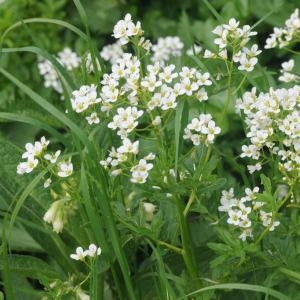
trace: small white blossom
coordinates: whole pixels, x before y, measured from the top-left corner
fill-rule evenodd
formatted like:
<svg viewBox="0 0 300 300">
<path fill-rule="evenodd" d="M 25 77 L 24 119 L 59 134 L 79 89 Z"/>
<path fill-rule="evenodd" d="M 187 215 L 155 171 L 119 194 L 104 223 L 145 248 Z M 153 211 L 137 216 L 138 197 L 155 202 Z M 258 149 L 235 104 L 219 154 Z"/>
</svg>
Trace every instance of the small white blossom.
<svg viewBox="0 0 300 300">
<path fill-rule="evenodd" d="M 58 171 L 58 176 L 61 177 L 66 177 L 70 176 L 73 172 L 73 165 L 70 160 L 69 162 L 68 160 L 68 162 L 64 161 L 65 162 L 60 162 L 58 165 L 59 170 Z"/>
</svg>

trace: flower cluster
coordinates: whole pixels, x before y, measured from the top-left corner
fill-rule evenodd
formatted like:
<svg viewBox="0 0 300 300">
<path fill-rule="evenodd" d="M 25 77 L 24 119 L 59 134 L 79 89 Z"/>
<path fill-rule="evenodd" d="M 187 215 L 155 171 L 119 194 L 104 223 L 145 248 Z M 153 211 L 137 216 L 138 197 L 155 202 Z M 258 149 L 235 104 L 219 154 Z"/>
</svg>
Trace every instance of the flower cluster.
<svg viewBox="0 0 300 300">
<path fill-rule="evenodd" d="M 20 162 L 17 167 L 17 172 L 20 176 L 26 173 L 31 173 L 37 166 L 39 162 L 38 158 L 40 157 L 47 148 L 49 141 L 44 137 L 42 137 L 40 141 L 37 141 L 33 144 L 28 142 L 25 146 L 26 151 L 22 154 L 22 158 L 28 160 L 24 162 Z"/>
<path fill-rule="evenodd" d="M 117 39 L 118 39 L 120 44 L 123 45 L 127 44 L 130 40 L 130 37 L 136 36 L 140 36 L 144 33 L 143 32 L 141 28 L 141 23 L 138 21 L 135 25 L 132 21 L 132 18 L 130 14 L 126 14 L 124 18 L 124 20 L 119 20 L 115 26 L 114 27 L 113 32 L 113 36 Z"/>
<path fill-rule="evenodd" d="M 256 56 L 261 53 L 261 50 L 258 50 L 258 47 L 255 43 L 250 49 L 244 46 L 250 41 L 250 37 L 256 35 L 258 32 L 252 32 L 249 25 L 244 25 L 241 29 L 239 26 L 239 22 L 238 22 L 234 18 L 230 19 L 228 24 L 223 24 L 216 27 L 212 32 L 218 36 L 213 42 L 218 46 L 218 54 L 215 54 L 208 50 L 205 50 L 204 54 L 204 58 L 216 58 L 218 57 L 227 61 L 229 53 L 231 53 L 233 62 L 239 63 L 238 69 L 243 71 L 251 72 L 258 61 Z"/>
<path fill-rule="evenodd" d="M 17 172 L 20 176 L 26 173 L 31 173 L 37 166 L 40 161 L 45 164 L 56 164 L 57 170 L 56 176 L 61 177 L 67 177 L 71 175 L 73 171 L 73 165 L 70 160 L 68 161 L 61 161 L 57 163 L 57 160 L 61 153 L 60 149 L 55 152 L 49 152 L 45 153 L 50 142 L 43 136 L 40 141 L 33 142 L 34 144 L 28 142 L 25 146 L 26 151 L 22 154 L 22 158 L 27 160 L 27 161 L 19 163 L 17 167 Z M 46 189 L 51 183 L 51 178 L 49 178 L 45 181 L 44 186 Z"/>
<path fill-rule="evenodd" d="M 259 191 L 259 187 L 256 187 L 252 190 L 246 187 L 245 191 L 245 195 L 239 199 L 235 197 L 233 187 L 228 191 L 222 191 L 222 195 L 220 200 L 221 204 L 217 209 L 221 212 L 226 212 L 228 215 L 227 223 L 238 227 L 242 229 L 242 233 L 238 236 L 241 240 L 246 241 L 247 237 L 253 238 L 253 229 L 255 221 L 259 219 L 264 227 L 269 227 L 269 231 L 273 231 L 280 223 L 279 221 L 275 221 L 272 216 L 272 212 L 266 212 L 260 209 L 266 204 L 257 200 L 257 195 Z"/>
<path fill-rule="evenodd" d="M 40 73 L 44 78 L 44 83 L 45 87 L 51 87 L 57 92 L 61 94 L 63 93 L 63 91 L 59 76 L 51 62 L 47 60 L 41 60 L 38 64 L 38 68 Z M 69 71 L 79 67 L 80 63 L 81 63 L 81 59 L 76 53 L 72 51 L 68 48 L 64 48 L 61 52 L 58 53 L 56 58 L 60 64 L 64 67 Z"/>
<path fill-rule="evenodd" d="M 177 37 L 168 37 L 159 41 L 158 45 L 154 46 L 154 51 L 166 51 L 162 59 L 154 59 L 155 63 L 146 66 L 142 73 L 141 66 L 141 60 L 129 53 L 123 53 L 122 57 L 116 59 L 112 65 L 110 73 L 103 74 L 99 89 L 99 97 L 95 86 L 83 86 L 72 93 L 72 108 L 78 113 L 91 114 L 85 118 L 91 123 L 99 123 L 99 117 L 107 123 L 107 127 L 115 132 L 120 138 L 122 143 L 118 148 L 112 147 L 107 158 L 100 161 L 101 165 L 115 176 L 130 170 L 132 183 L 145 183 L 149 172 L 153 168 L 153 164 L 146 162 L 155 158 L 151 153 L 145 157 L 137 158 L 139 142 L 134 137 L 138 126 L 142 127 L 161 126 L 166 111 L 173 110 L 177 107 L 178 98 L 182 96 L 192 97 L 200 102 L 209 99 L 205 87 L 212 85 L 209 72 L 203 73 L 196 69 L 184 66 L 178 71 L 173 63 L 168 65 L 164 63 L 172 56 L 180 55 L 183 45 Z M 134 25 L 129 14 L 124 19 L 118 22 L 115 27 L 114 36 L 118 38 L 131 37 L 131 33 L 126 32 L 133 26 L 140 28 L 140 24 Z M 220 132 L 219 128 L 215 126 L 213 120 L 209 120 L 203 126 L 201 135 L 206 136 L 205 140 L 208 144 L 213 142 L 214 135 Z M 99 114 L 96 113 L 96 107 Z M 123 28 L 124 32 L 121 34 Z"/>
<path fill-rule="evenodd" d="M 168 36 L 166 37 L 162 37 L 158 38 L 157 44 L 152 45 L 151 49 L 153 52 L 152 61 L 154 62 L 158 62 L 162 64 L 168 61 L 172 57 L 177 57 L 182 55 L 182 50 L 184 46 L 184 45 L 178 36 Z"/>
<path fill-rule="evenodd" d="M 245 121 L 248 129 L 247 136 L 250 140 L 251 144 L 242 146 L 242 152 L 241 157 L 246 157 L 256 161 L 266 158 L 266 149 L 269 149 L 273 156 L 277 156 L 280 161 L 279 168 L 285 176 L 283 179 L 300 178 L 300 115 L 299 106 L 300 86 L 297 85 L 289 89 L 270 89 L 268 93 L 260 93 L 258 96 L 254 87 L 251 92 L 246 92 L 237 103 L 237 108 L 243 112 L 245 116 Z"/>
<path fill-rule="evenodd" d="M 274 47 L 279 46 L 281 48 L 288 46 L 292 41 L 297 39 L 299 38 L 300 30 L 300 26 L 299 9 L 295 9 L 295 10 L 285 22 L 285 27 L 281 28 L 276 27 L 273 29 L 273 33 L 270 36 L 266 41 L 265 49 L 276 48 Z"/>
<path fill-rule="evenodd" d="M 126 138 L 130 132 L 131 132 L 135 129 L 139 122 L 136 120 L 142 116 L 144 112 L 142 110 L 138 110 L 137 107 L 133 106 L 133 107 L 130 106 L 126 108 L 122 108 L 122 107 L 117 109 L 117 114 L 113 117 L 113 121 L 108 124 L 108 128 L 110 128 L 114 130 L 118 129 L 117 134 L 122 138 Z"/>
<path fill-rule="evenodd" d="M 124 53 L 122 47 L 122 46 L 120 43 L 116 42 L 117 43 L 109 44 L 103 47 L 100 53 L 101 58 L 102 58 L 106 61 L 111 62 L 109 63 L 114 64 L 116 60 L 122 57 Z"/>
<path fill-rule="evenodd" d="M 221 128 L 217 126 L 216 125 L 214 121 L 212 120 L 212 116 L 209 114 L 200 114 L 198 118 L 193 118 L 192 120 L 187 126 L 184 130 L 184 134 L 183 138 L 191 140 L 194 145 L 196 146 L 200 145 L 201 141 L 208 145 L 213 143 L 215 138 L 215 135 L 219 134 L 221 132 Z"/>
<path fill-rule="evenodd" d="M 202 47 L 196 44 L 193 45 L 193 46 L 186 51 L 186 54 L 189 56 L 197 55 L 198 54 L 202 51 Z"/>
<path fill-rule="evenodd" d="M 98 247 L 94 244 L 90 244 L 88 249 L 86 250 L 85 250 L 81 247 L 77 247 L 75 252 L 76 252 L 75 254 L 71 254 L 70 257 L 71 258 L 75 260 L 84 260 L 86 256 L 87 257 L 95 257 L 100 255 L 102 251 L 100 247 Z"/>
<path fill-rule="evenodd" d="M 138 164 L 132 167 L 131 170 L 130 169 L 132 175 L 131 182 L 136 183 L 142 184 L 145 183 L 147 178 L 149 174 L 148 172 L 153 168 L 153 164 L 147 162 L 147 158 L 143 158 L 145 159 L 141 159 Z"/>
<path fill-rule="evenodd" d="M 281 75 L 282 74 L 278 79 L 280 81 L 288 83 L 291 82 L 295 82 L 299 80 L 299 77 L 296 75 L 292 73 L 292 71 L 294 67 L 294 61 L 295 60 L 291 59 L 288 61 L 284 62 L 281 64 L 282 68 L 280 71 Z"/>
<path fill-rule="evenodd" d="M 97 114 L 94 110 L 96 104 L 101 102 L 101 98 L 98 97 L 97 93 L 97 89 L 96 85 L 92 84 L 93 85 L 85 85 L 81 86 L 79 90 L 76 90 L 72 92 L 71 102 L 73 110 L 78 113 L 82 113 L 84 112 L 86 116 L 86 119 L 90 125 L 93 124 L 98 124 L 100 121 Z"/>
</svg>

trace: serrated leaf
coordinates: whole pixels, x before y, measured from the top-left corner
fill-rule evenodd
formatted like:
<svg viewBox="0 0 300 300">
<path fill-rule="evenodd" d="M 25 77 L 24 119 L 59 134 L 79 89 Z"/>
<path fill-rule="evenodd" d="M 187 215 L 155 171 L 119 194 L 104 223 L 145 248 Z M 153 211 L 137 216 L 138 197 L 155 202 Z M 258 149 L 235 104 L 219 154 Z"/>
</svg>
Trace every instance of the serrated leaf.
<svg viewBox="0 0 300 300">
<path fill-rule="evenodd" d="M 232 247 L 229 246 L 225 244 L 221 243 L 216 243 L 210 242 L 212 243 L 208 243 L 207 246 L 211 249 L 215 251 L 215 252 L 219 254 L 230 253 L 232 251 Z"/>
<path fill-rule="evenodd" d="M 267 193 L 272 194 L 272 186 L 270 178 L 269 178 L 263 174 L 262 173 L 260 177 L 261 179 L 261 183 L 263 184 L 264 188 Z"/>
<path fill-rule="evenodd" d="M 198 193 L 203 194 L 203 193 L 212 192 L 221 189 L 226 183 L 226 178 L 218 178 L 213 182 L 205 187 L 198 189 Z"/>
</svg>

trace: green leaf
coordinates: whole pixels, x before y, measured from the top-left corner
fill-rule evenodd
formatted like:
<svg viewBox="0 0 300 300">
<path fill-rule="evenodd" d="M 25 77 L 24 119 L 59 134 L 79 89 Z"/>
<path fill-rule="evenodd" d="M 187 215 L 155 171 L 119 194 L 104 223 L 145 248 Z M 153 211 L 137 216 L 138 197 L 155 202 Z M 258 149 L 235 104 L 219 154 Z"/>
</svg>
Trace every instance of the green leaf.
<svg viewBox="0 0 300 300">
<path fill-rule="evenodd" d="M 34 101 L 59 120 L 64 124 L 69 127 L 76 137 L 77 135 L 80 140 L 81 140 L 83 144 L 87 146 L 90 151 L 93 152 L 90 141 L 88 139 L 85 133 L 63 113 L 45 99 L 36 93 L 31 89 L 11 74 L 2 68 L 0 68 L 0 72 L 17 86 Z"/>
<path fill-rule="evenodd" d="M 8 33 L 18 27 L 23 26 L 25 25 L 23 24 L 38 23 L 44 23 L 55 24 L 66 28 L 72 31 L 78 35 L 82 38 L 86 40 L 88 38 L 87 37 L 84 32 L 83 32 L 73 25 L 67 22 L 61 20 L 49 18 L 30 18 L 17 22 L 9 27 L 3 34 L 1 38 L 0 46 L 0 50 L 1 48 L 3 43 Z"/>
<path fill-rule="evenodd" d="M 209 192 L 212 192 L 220 189 L 225 185 L 227 181 L 226 178 L 218 178 L 210 184 L 205 187 L 201 188 L 198 189 L 198 193 L 201 194 Z"/>
<path fill-rule="evenodd" d="M 232 248 L 229 246 L 225 244 L 221 243 L 216 243 L 210 242 L 212 243 L 207 243 L 207 246 L 211 249 L 213 250 L 218 254 L 228 253 L 232 251 Z"/>
<path fill-rule="evenodd" d="M 32 278 L 40 279 L 42 277 L 51 279 L 55 279 L 60 278 L 59 273 L 52 267 L 42 260 L 35 257 L 30 256 L 26 255 L 18 255 L 14 254 L 8 256 L 9 270 L 15 272 L 19 273 L 27 277 Z M 0 270 L 3 270 L 4 266 L 3 260 L 1 257 L 0 262 Z"/>
<path fill-rule="evenodd" d="M 55 129 L 52 127 L 43 122 L 42 122 L 30 117 L 18 114 L 12 113 L 0 112 L 0 119 L 4 119 L 8 120 L 30 124 L 38 128 L 39 128 L 43 129 L 47 131 L 61 142 L 67 147 L 70 146 L 68 141 L 65 136 L 64 136 Z"/>
<path fill-rule="evenodd" d="M 261 177 L 261 182 L 263 185 L 265 190 L 268 194 L 272 194 L 272 186 L 270 178 L 269 178 L 263 174 L 261 174 L 260 179 Z"/>
<path fill-rule="evenodd" d="M 222 290 L 239 290 L 257 292 L 263 293 L 267 295 L 275 297 L 276 299 L 283 300 L 292 300 L 292 299 L 285 295 L 271 288 L 266 287 L 258 285 L 245 284 L 239 283 L 227 283 L 225 284 L 219 284 L 203 288 L 193 292 L 187 295 L 189 297 L 193 297 L 198 295 L 206 291 L 213 290 L 221 289 Z M 181 299 L 183 298 L 178 298 Z"/>
<path fill-rule="evenodd" d="M 175 173 L 177 177 L 178 164 L 179 154 L 182 147 L 182 143 L 183 137 L 182 133 L 187 123 L 188 117 L 188 107 L 187 102 L 183 98 L 179 103 L 176 110 L 175 121 L 174 119 L 175 125 L 175 169 Z"/>
</svg>

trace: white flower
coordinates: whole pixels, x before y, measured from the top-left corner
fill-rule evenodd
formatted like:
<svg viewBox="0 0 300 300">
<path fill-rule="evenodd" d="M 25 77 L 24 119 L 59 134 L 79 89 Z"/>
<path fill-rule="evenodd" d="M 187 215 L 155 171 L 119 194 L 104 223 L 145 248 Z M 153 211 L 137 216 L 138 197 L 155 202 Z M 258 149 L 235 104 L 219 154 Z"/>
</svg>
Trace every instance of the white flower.
<svg viewBox="0 0 300 300">
<path fill-rule="evenodd" d="M 70 176 L 73 172 L 73 163 L 72 165 L 71 161 L 67 161 L 69 162 L 60 162 L 58 165 L 59 169 L 58 174 L 59 177 L 66 177 Z"/>
<path fill-rule="evenodd" d="M 144 159 L 141 159 L 138 164 L 132 167 L 131 170 L 132 175 L 131 182 L 136 183 L 142 184 L 145 183 L 148 176 L 148 172 L 153 168 L 153 164 L 151 163 L 146 163 L 148 162 Z"/>
<path fill-rule="evenodd" d="M 257 163 L 254 165 L 247 165 L 247 168 L 250 174 L 254 173 L 256 171 L 260 171 L 262 168 L 261 163 Z"/>
<path fill-rule="evenodd" d="M 293 70 L 294 66 L 294 61 L 295 60 L 291 59 L 288 61 L 284 62 L 281 64 L 283 71 L 287 72 L 291 72 Z"/>
<path fill-rule="evenodd" d="M 239 24 L 238 20 L 237 22 L 235 18 L 231 18 L 229 21 L 228 25 L 224 24 L 223 27 L 228 30 L 230 31 L 234 31 L 238 28 Z"/>
<path fill-rule="evenodd" d="M 207 48 L 204 53 L 204 58 L 215 58 L 216 56 L 216 54 L 215 54 L 209 50 Z"/>
<path fill-rule="evenodd" d="M 171 57 L 176 57 L 181 56 L 181 52 L 184 46 L 184 45 L 180 39 L 180 38 L 176 36 L 172 37 L 173 36 L 169 36 L 162 38 L 163 37 L 158 38 L 157 44 L 152 45 L 151 50 L 153 51 L 153 55 L 151 59 L 154 62 L 159 62 L 163 64 L 168 61 Z"/>
<path fill-rule="evenodd" d="M 128 138 L 126 138 L 122 140 L 123 144 L 123 145 L 118 148 L 117 151 L 119 153 L 133 153 L 134 155 L 138 154 L 139 148 L 139 141 L 136 141 L 132 143 Z"/>
<path fill-rule="evenodd" d="M 86 120 L 89 122 L 87 123 L 91 125 L 94 124 L 99 124 L 100 120 L 99 117 L 98 117 L 96 112 L 92 112 L 94 113 L 91 113 L 91 115 L 86 117 Z"/>
<path fill-rule="evenodd" d="M 43 220 L 48 223 L 52 223 L 53 229 L 54 232 L 58 233 L 62 231 L 64 225 L 63 214 L 64 204 L 64 200 L 58 200 L 53 202 L 48 210 L 44 215 Z"/>
<path fill-rule="evenodd" d="M 238 210 L 231 210 L 231 208 L 228 212 L 229 219 L 228 217 L 227 222 L 229 224 L 230 224 L 234 225 L 239 226 L 240 221 L 242 214 L 242 212 Z"/>
<path fill-rule="evenodd" d="M 151 222 L 153 218 L 154 212 L 156 208 L 157 207 L 153 204 L 148 202 L 144 202 L 143 205 L 144 210 L 146 214 L 146 221 Z"/>
<path fill-rule="evenodd" d="M 195 54 L 195 55 L 199 54 L 202 50 L 202 47 L 196 44 L 195 44 L 190 48 L 186 51 L 186 53 L 187 55 L 192 56 Z"/>
<path fill-rule="evenodd" d="M 239 61 L 240 62 L 240 66 L 237 68 L 240 70 L 244 70 L 248 72 L 250 72 L 255 68 L 253 67 L 257 64 L 258 60 L 256 57 L 248 58 L 244 55 L 242 55 Z"/>
<path fill-rule="evenodd" d="M 49 179 L 46 179 L 43 186 L 45 187 L 43 188 L 46 188 L 50 186 L 52 182 L 51 178 L 47 178 Z"/>
<path fill-rule="evenodd" d="M 70 257 L 71 258 L 75 260 L 84 260 L 84 259 L 86 255 L 86 254 L 82 247 L 78 247 L 76 248 L 76 252 L 75 254 L 71 254 Z"/>
<path fill-rule="evenodd" d="M 79 56 L 69 48 L 64 48 L 63 50 L 58 53 L 58 59 L 61 64 L 69 71 L 80 66 L 81 60 Z"/>
<path fill-rule="evenodd" d="M 153 119 L 152 124 L 155 126 L 157 126 L 161 124 L 161 117 L 159 116 L 157 116 Z"/>
<path fill-rule="evenodd" d="M 242 234 L 238 237 L 243 241 L 247 241 L 246 240 L 247 237 L 253 238 L 252 229 L 250 228 L 248 228 L 244 230 L 243 230 Z"/>
<path fill-rule="evenodd" d="M 207 72 L 203 74 L 202 74 L 198 72 L 197 71 L 196 76 L 198 80 L 197 83 L 199 83 L 197 84 L 201 86 L 203 85 L 208 86 L 212 85 L 212 81 L 208 79 L 210 78 L 210 74 Z"/>
<path fill-rule="evenodd" d="M 44 155 L 44 158 L 54 164 L 54 162 L 55 164 L 61 152 L 59 149 L 58 151 L 57 151 L 54 153 L 50 154 L 48 153 Z"/>
<path fill-rule="evenodd" d="M 200 102 L 208 100 L 208 95 L 204 88 L 202 88 L 198 90 L 196 94 L 196 96 L 199 101 Z"/>
<path fill-rule="evenodd" d="M 140 22 L 137 22 L 135 25 L 132 21 L 131 15 L 130 14 L 126 14 L 124 20 L 119 20 L 115 26 L 114 27 L 113 32 L 113 36 L 117 39 L 118 39 L 120 44 L 123 45 L 127 44 L 129 42 L 129 38 L 132 36 L 140 35 L 143 33 Z"/>
<path fill-rule="evenodd" d="M 22 162 L 18 164 L 17 169 L 17 173 L 21 175 L 23 175 L 25 173 L 31 173 L 33 170 L 38 164 L 38 160 L 32 157 L 28 157 L 28 161 L 26 162 Z"/>
<path fill-rule="evenodd" d="M 115 43 L 113 44 L 109 44 L 103 47 L 100 53 L 101 59 L 102 57 L 105 61 L 109 61 L 112 64 L 114 64 L 117 60 L 118 59 L 122 57 L 124 53 L 122 47 L 119 43 Z"/>
<path fill-rule="evenodd" d="M 102 251 L 100 247 L 98 247 L 94 244 L 90 244 L 89 247 L 89 249 L 84 251 L 84 256 L 86 256 L 93 257 L 98 256 L 100 255 Z"/>
</svg>

